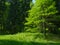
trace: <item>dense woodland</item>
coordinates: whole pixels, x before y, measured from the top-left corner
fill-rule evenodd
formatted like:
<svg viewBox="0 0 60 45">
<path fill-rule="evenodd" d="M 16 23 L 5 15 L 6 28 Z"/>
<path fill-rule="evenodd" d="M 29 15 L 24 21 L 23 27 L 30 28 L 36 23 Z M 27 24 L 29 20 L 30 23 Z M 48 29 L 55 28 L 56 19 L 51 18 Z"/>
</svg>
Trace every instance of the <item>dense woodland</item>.
<svg viewBox="0 0 60 45">
<path fill-rule="evenodd" d="M 34 33 L 35 32 L 44 33 L 48 33 L 59 34 L 60 32 L 60 2 L 59 4 L 60 0 L 36 0 L 34 4 L 32 1 L 33 0 L 0 0 L 0 34 L 12 34 L 20 32 L 20 33 L 23 32 L 30 32 Z"/>
</svg>

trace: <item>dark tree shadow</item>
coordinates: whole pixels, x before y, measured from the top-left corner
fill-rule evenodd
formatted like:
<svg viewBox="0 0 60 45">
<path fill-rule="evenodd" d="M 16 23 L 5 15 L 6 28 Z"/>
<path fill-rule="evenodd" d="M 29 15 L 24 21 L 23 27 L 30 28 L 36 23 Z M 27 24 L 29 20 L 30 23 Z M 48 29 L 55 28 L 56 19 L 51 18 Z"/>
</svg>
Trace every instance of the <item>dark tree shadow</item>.
<svg viewBox="0 0 60 45">
<path fill-rule="evenodd" d="M 43 43 L 31 42 L 24 42 L 20 41 L 8 40 L 0 40 L 0 45 L 60 45 L 60 43 Z"/>
</svg>

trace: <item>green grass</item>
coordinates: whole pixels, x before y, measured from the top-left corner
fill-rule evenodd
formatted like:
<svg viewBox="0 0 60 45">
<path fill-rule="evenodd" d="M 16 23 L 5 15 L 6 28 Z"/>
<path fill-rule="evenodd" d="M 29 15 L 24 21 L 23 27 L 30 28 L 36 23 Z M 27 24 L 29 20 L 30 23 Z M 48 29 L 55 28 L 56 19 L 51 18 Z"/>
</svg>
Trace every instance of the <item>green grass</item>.
<svg viewBox="0 0 60 45">
<path fill-rule="evenodd" d="M 17 33 L 19 34 L 9 35 L 0 35 L 0 45 L 60 45 L 60 38 L 58 36 L 50 34 L 49 36 L 48 34 L 46 39 L 42 38 L 44 37 L 43 34 L 35 33 Z"/>
</svg>

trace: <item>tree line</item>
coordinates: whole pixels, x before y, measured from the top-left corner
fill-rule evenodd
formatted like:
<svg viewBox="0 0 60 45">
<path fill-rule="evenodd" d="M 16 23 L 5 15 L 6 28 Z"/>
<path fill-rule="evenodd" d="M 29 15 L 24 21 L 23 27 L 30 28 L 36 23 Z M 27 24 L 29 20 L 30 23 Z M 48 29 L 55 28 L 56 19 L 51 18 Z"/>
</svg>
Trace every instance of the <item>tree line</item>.
<svg viewBox="0 0 60 45">
<path fill-rule="evenodd" d="M 60 1 L 58 0 L 59 1 L 55 0 L 36 0 L 34 4 L 32 1 L 33 0 L 1 0 L 0 3 L 0 33 L 11 33 L 24 32 L 42 32 L 47 33 L 45 32 L 56 33 L 54 34 L 60 33 L 60 8 L 59 10 L 60 6 L 60 2 L 59 4 Z"/>
<path fill-rule="evenodd" d="M 25 17 L 29 16 L 28 15 L 28 12 L 27 12 L 30 8 L 30 4 L 31 0 L 1 0 L 0 3 L 0 32 L 3 33 L 1 32 L 6 33 L 11 33 L 22 32 L 23 31 L 25 26 L 24 25 L 25 20 L 26 22 Z"/>
</svg>

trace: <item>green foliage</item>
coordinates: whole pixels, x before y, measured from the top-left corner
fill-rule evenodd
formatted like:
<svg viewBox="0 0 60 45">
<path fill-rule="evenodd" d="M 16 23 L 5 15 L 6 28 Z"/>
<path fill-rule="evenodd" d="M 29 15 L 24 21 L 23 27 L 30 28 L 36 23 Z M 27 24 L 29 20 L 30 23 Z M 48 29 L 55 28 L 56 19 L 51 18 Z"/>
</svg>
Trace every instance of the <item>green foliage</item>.
<svg viewBox="0 0 60 45">
<path fill-rule="evenodd" d="M 36 0 L 36 2 L 35 5 L 31 8 L 31 10 L 29 10 L 29 15 L 28 18 L 25 19 L 28 21 L 24 24 L 28 27 L 26 27 L 27 30 L 32 29 L 35 30 L 35 28 L 37 28 L 36 30 L 38 30 L 38 33 L 40 30 L 46 30 L 46 29 L 43 29 L 44 27 L 49 28 L 48 26 L 49 26 L 49 23 L 51 23 L 47 21 L 47 18 L 49 20 L 49 18 L 48 17 L 50 17 L 50 16 L 52 17 L 53 16 L 57 13 L 58 11 L 57 11 L 55 6 L 56 5 L 56 2 L 52 0 Z M 47 25 L 48 25 L 48 26 Z M 46 26 L 47 26 L 47 27 Z"/>
<path fill-rule="evenodd" d="M 5 0 L 0 0 L 0 34 L 1 32 L 2 31 L 4 26 L 3 27 L 5 20 L 4 22 L 5 17 L 4 19 L 4 14 L 6 9 Z M 3 2 L 3 3 L 2 4 L 2 2 Z"/>
<path fill-rule="evenodd" d="M 13 33 L 20 32 L 24 31 L 24 22 L 26 21 L 25 18 L 26 16 L 27 18 L 28 14 L 27 12 L 30 8 L 30 4 L 31 0 L 25 0 L 27 1 L 23 0 L 13 0 L 9 1 L 5 0 L 1 0 L 0 3 L 0 16 L 1 14 L 0 21 L 0 28 L 2 31 L 3 32 L 4 31 L 6 33 Z M 3 30 L 2 28 L 3 26 Z M 2 4 L 2 2 L 3 2 L 3 3 Z"/>
<path fill-rule="evenodd" d="M 60 10 L 59 12 L 60 9 L 58 5 L 60 4 L 58 3 L 59 1 L 54 0 L 56 1 L 52 0 L 36 0 L 34 4 L 33 5 L 32 0 L 1 0 L 0 3 L 0 32 L 3 33 L 1 32 L 6 33 L 14 33 L 27 31 L 28 32 L 46 32 L 44 31 L 49 32 L 55 32 L 56 34 L 57 30 L 59 32 L 60 31 L 59 27 L 60 29 L 60 23 L 59 25 L 60 21 L 60 12 L 59 14 Z"/>
</svg>

